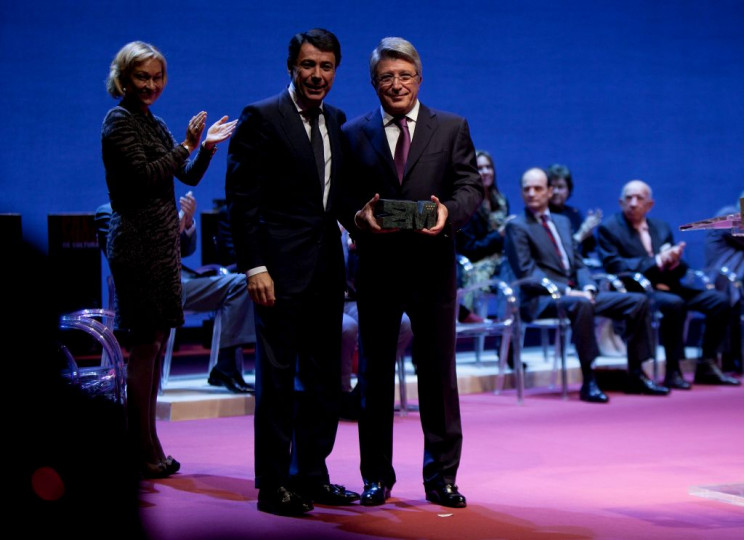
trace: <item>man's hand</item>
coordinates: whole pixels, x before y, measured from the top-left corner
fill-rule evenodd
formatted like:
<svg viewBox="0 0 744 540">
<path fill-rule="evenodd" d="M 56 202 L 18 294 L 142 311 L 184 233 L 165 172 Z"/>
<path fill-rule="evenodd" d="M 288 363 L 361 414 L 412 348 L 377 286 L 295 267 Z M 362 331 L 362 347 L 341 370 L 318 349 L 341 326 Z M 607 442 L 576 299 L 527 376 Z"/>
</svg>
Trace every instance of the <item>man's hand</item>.
<svg viewBox="0 0 744 540">
<path fill-rule="evenodd" d="M 381 228 L 374 215 L 375 207 L 380 198 L 379 194 L 377 192 L 373 198 L 368 201 L 361 210 L 360 210 L 355 214 L 354 221 L 355 225 L 361 230 L 366 230 L 376 234 L 379 233 L 398 232 L 399 228 L 387 229 Z"/>
<path fill-rule="evenodd" d="M 422 229 L 416 232 L 424 235 L 435 236 L 442 232 L 446 223 L 448 216 L 448 210 L 446 206 L 440 202 L 438 198 L 432 195 L 431 200 L 437 205 L 437 223 L 430 229 Z"/>
<path fill-rule="evenodd" d="M 582 223 L 578 231 L 574 235 L 574 240 L 579 243 L 583 242 L 587 238 L 591 236 L 592 232 L 601 222 L 603 216 L 601 208 L 594 210 L 589 210 L 586 217 Z"/>
<path fill-rule="evenodd" d="M 275 305 L 274 283 L 268 272 L 262 272 L 257 274 L 247 277 L 247 286 L 250 297 L 256 304 L 269 307 Z"/>
<path fill-rule="evenodd" d="M 593 304 L 595 303 L 595 299 L 593 294 L 589 291 L 585 291 L 573 289 L 569 289 L 565 294 L 565 296 L 582 297 L 586 298 L 588 300 Z"/>
<path fill-rule="evenodd" d="M 195 213 L 197 204 L 192 192 L 191 190 L 185 194 L 187 195 L 179 197 L 179 203 L 180 207 L 179 214 L 179 233 L 189 229 L 193 226 Z"/>
<path fill-rule="evenodd" d="M 679 242 L 677 245 L 673 246 L 666 245 L 662 246 L 660 253 L 662 268 L 668 269 L 672 269 L 679 264 L 686 244 L 685 242 Z"/>
</svg>

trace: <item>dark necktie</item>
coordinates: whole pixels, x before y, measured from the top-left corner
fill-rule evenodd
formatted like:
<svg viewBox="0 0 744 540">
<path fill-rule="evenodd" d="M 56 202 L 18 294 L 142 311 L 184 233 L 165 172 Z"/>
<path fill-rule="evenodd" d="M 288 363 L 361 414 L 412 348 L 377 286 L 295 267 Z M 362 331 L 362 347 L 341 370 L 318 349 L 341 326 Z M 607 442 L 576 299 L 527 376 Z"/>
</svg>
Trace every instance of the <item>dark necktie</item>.
<svg viewBox="0 0 744 540">
<path fill-rule="evenodd" d="M 548 218 L 547 214 L 542 214 L 540 217 L 542 225 L 546 231 L 553 245 L 561 263 L 565 270 L 565 265 L 563 261 L 563 257 L 559 246 L 557 240 L 553 234 L 552 230 L 548 224 Z"/>
<path fill-rule="evenodd" d="M 322 189 L 325 189 L 325 163 L 323 139 L 319 127 L 319 115 L 322 114 L 320 108 L 307 110 L 303 113 L 310 121 L 311 130 L 310 133 L 310 139 L 316 163 L 317 170 Z"/>
<path fill-rule="evenodd" d="M 400 133 L 395 147 L 394 160 L 399 180 L 401 183 L 403 178 L 406 163 L 410 147 L 410 136 L 407 124 L 407 118 L 403 116 L 401 117 L 395 117 L 394 122 L 400 130 Z"/>
</svg>

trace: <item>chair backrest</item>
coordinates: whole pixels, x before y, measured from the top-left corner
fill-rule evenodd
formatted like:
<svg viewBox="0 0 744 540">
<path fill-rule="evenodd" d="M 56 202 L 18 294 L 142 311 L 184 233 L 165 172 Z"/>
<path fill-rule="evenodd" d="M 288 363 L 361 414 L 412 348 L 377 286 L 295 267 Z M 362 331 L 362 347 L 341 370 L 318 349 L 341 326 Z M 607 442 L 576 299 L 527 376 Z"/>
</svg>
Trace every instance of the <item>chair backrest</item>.
<svg viewBox="0 0 744 540">
<path fill-rule="evenodd" d="M 561 365 L 562 397 L 567 400 L 567 387 L 566 354 L 568 342 L 567 334 L 570 328 L 570 322 L 560 301 L 562 296 L 558 287 L 549 278 L 526 277 L 512 281 L 510 285 L 519 301 L 514 328 L 514 361 L 515 369 L 518 379 L 518 399 L 521 404 L 524 388 L 524 380 L 521 354 L 522 350 L 522 339 L 527 328 L 533 327 L 543 330 L 553 329 L 556 333 L 556 358 L 560 360 Z M 556 317 L 547 318 L 534 318 L 535 314 L 529 312 L 534 306 L 532 299 L 539 296 L 548 296 L 555 304 Z M 524 320 L 522 315 L 528 315 L 528 319 Z"/>
<path fill-rule="evenodd" d="M 491 318 L 486 318 L 482 322 L 462 323 L 458 320 L 457 311 L 455 309 L 455 324 L 456 338 L 475 338 L 475 344 L 474 349 L 476 365 L 480 365 L 485 346 L 485 340 L 487 336 L 501 335 L 501 345 L 499 353 L 499 361 L 503 368 L 513 340 L 513 329 L 518 316 L 518 306 L 516 297 L 508 284 L 497 278 L 493 278 L 488 281 L 474 284 L 457 290 L 457 306 L 459 306 L 466 295 L 473 294 L 494 298 L 496 310 L 486 314 Z"/>
<path fill-rule="evenodd" d="M 490 310 L 488 314 L 490 318 L 488 322 L 484 323 L 460 323 L 457 319 L 457 312 L 455 313 L 456 323 L 457 327 L 463 329 L 480 327 L 482 325 L 490 326 L 497 325 L 512 325 L 514 319 L 517 315 L 518 304 L 517 299 L 511 287 L 504 281 L 499 278 L 491 278 L 490 280 L 473 284 L 467 287 L 462 287 L 457 289 L 457 306 L 461 303 L 464 297 L 469 294 L 473 294 L 488 297 L 492 297 L 495 301 L 489 305 L 495 306 L 495 310 Z"/>
<path fill-rule="evenodd" d="M 715 289 L 715 284 L 706 274 L 706 273 L 700 270 L 689 268 L 684 277 L 680 280 L 682 284 L 688 287 L 702 290 Z"/>
<path fill-rule="evenodd" d="M 96 319 L 100 317 L 114 316 L 106 310 L 82 310 L 61 317 L 59 327 L 63 330 L 81 330 L 96 339 L 102 345 L 101 366 L 79 368 L 72 355 L 67 355 L 68 368 L 64 374 L 72 383 L 78 386 L 91 395 L 102 395 L 122 405 L 126 402 L 125 386 L 126 376 L 122 350 L 111 329 Z"/>
<path fill-rule="evenodd" d="M 744 296 L 744 284 L 736 272 L 732 271 L 728 266 L 722 266 L 714 275 L 712 279 L 716 289 L 725 293 L 728 297 L 731 305 L 737 304 Z"/>
</svg>

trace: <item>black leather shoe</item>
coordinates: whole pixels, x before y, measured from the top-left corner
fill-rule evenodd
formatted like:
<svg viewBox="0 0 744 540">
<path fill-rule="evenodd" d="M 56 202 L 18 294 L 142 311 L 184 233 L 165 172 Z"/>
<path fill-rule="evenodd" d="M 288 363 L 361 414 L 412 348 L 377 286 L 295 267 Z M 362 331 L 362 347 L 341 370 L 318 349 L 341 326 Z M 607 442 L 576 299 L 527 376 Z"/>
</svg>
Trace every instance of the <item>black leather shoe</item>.
<svg viewBox="0 0 744 540">
<path fill-rule="evenodd" d="M 361 497 L 360 504 L 366 506 L 378 506 L 384 504 L 391 495 L 391 491 L 383 482 L 372 482 L 364 485 L 364 489 Z"/>
<path fill-rule="evenodd" d="M 727 375 L 722 372 L 715 362 L 707 358 L 706 360 L 699 362 L 697 366 L 694 380 L 695 384 L 720 385 L 727 385 L 736 386 L 741 385 L 741 381 L 733 377 Z"/>
<path fill-rule="evenodd" d="M 226 387 L 231 393 L 250 393 L 254 392 L 253 386 L 245 382 L 239 373 L 228 375 L 219 370 L 215 367 L 210 372 L 208 380 L 208 385 Z"/>
<path fill-rule="evenodd" d="M 467 506 L 466 499 L 463 495 L 459 493 L 457 486 L 453 484 L 445 484 L 443 485 L 426 487 L 426 500 L 427 500 L 433 503 L 452 508 L 464 508 Z"/>
<path fill-rule="evenodd" d="M 674 371 L 666 374 L 664 381 L 664 386 L 670 389 L 690 390 L 692 386 L 689 382 L 685 380 L 681 373 L 678 371 Z"/>
<path fill-rule="evenodd" d="M 580 400 L 592 403 L 607 403 L 609 400 L 608 396 L 602 392 L 602 391 L 598 386 L 595 380 L 591 380 L 583 383 L 583 384 L 580 390 Z"/>
<path fill-rule="evenodd" d="M 643 373 L 628 374 L 628 380 L 625 391 L 628 394 L 659 395 L 658 396 L 670 394 L 669 388 L 657 384 L 650 379 Z"/>
<path fill-rule="evenodd" d="M 312 503 L 300 495 L 281 486 L 274 489 L 259 489 L 257 509 L 261 511 L 282 516 L 300 516 L 314 509 Z"/>
<path fill-rule="evenodd" d="M 165 470 L 169 475 L 174 474 L 180 470 L 181 464 L 171 456 L 169 454 L 163 462 L 165 466 Z"/>
<path fill-rule="evenodd" d="M 360 495 L 355 492 L 347 490 L 344 486 L 332 484 L 323 484 L 311 490 L 307 493 L 306 497 L 314 502 L 313 503 L 326 505 L 337 506 L 349 505 L 356 501 L 360 500 Z"/>
</svg>

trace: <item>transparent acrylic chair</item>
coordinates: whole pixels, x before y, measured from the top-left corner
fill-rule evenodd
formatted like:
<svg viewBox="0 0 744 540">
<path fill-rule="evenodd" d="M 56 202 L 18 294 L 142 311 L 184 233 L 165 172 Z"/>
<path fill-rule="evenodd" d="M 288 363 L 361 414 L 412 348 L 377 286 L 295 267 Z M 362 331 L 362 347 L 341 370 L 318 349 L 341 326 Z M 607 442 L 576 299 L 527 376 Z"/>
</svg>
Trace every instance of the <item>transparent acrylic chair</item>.
<svg viewBox="0 0 744 540">
<path fill-rule="evenodd" d="M 521 356 L 525 341 L 526 331 L 531 328 L 540 330 L 542 336 L 543 348 L 545 345 L 547 332 L 551 330 L 555 331 L 555 352 L 553 370 L 553 378 L 555 378 L 557 363 L 560 362 L 562 398 L 568 399 L 567 366 L 567 344 L 569 339 L 570 322 L 560 301 L 562 296 L 557 286 L 547 278 L 540 279 L 529 277 L 513 281 L 510 285 L 514 292 L 516 298 L 521 298 L 523 292 L 529 291 L 532 295 L 537 294 L 549 296 L 555 304 L 556 310 L 556 317 L 530 319 L 529 321 L 523 319 L 520 299 L 515 322 L 513 346 L 514 350 L 514 369 L 517 374 L 519 400 L 521 402 L 524 391 L 524 370 Z M 554 387 L 553 381 L 550 388 Z"/>
<path fill-rule="evenodd" d="M 169 334 L 163 361 L 160 386 L 160 393 L 162 394 L 170 379 L 171 366 L 175 347 L 176 328 L 171 328 Z M 210 350 L 209 365 L 207 375 L 217 363 L 220 345 L 220 337 L 222 324 L 221 311 L 217 309 L 213 314 L 213 326 Z M 107 281 L 109 300 L 109 310 L 110 318 L 105 320 L 107 325 L 112 328 L 114 315 L 113 310 L 115 291 L 114 283 L 111 275 L 109 275 Z M 229 272 L 226 268 L 218 265 L 208 265 L 209 268 L 213 268 L 216 273 L 225 274 Z M 184 314 L 187 315 L 199 313 L 194 311 L 185 311 Z M 204 270 L 208 267 L 203 267 L 199 270 Z"/>
<path fill-rule="evenodd" d="M 111 329 L 98 319 L 113 319 L 113 312 L 100 309 L 86 309 L 65 315 L 60 318 L 59 328 L 63 330 L 76 330 L 84 332 L 94 338 L 102 347 L 100 366 L 85 367 L 80 368 L 74 358 L 63 345 L 63 351 L 67 359 L 68 367 L 64 375 L 72 384 L 78 386 L 86 392 L 92 395 L 102 395 L 118 403 L 124 405 L 126 401 L 126 369 L 121 348 Z"/>
<path fill-rule="evenodd" d="M 518 315 L 517 302 L 515 295 L 509 285 L 499 278 L 493 278 L 487 281 L 457 289 L 457 305 L 459 306 L 466 295 L 473 295 L 477 297 L 475 303 L 482 302 L 486 296 L 493 301 L 487 303 L 495 305 L 495 311 L 488 316 L 483 322 L 467 323 L 459 322 L 456 315 L 455 327 L 456 333 L 456 340 L 470 338 L 474 340 L 474 351 L 477 365 L 481 365 L 481 356 L 484 350 L 486 336 L 500 336 L 501 340 L 498 353 L 499 370 L 495 393 L 499 393 L 503 390 L 507 359 L 513 338 L 515 320 Z M 521 402 L 521 392 L 517 397 Z M 515 372 L 515 377 L 520 372 Z"/>
</svg>

